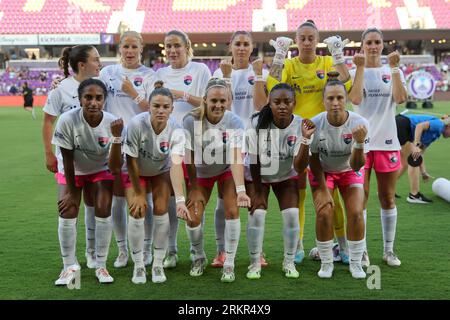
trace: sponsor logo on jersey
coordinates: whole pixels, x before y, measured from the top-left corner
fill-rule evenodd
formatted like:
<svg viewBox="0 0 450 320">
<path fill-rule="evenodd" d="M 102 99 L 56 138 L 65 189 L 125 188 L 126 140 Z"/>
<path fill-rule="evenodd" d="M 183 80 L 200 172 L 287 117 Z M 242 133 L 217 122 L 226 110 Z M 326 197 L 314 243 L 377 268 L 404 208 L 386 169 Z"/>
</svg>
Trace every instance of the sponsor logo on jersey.
<svg viewBox="0 0 450 320">
<path fill-rule="evenodd" d="M 393 140 L 391 139 L 387 140 L 385 140 L 385 144 L 390 145 L 393 143 Z"/>
<path fill-rule="evenodd" d="M 141 86 L 143 82 L 143 78 L 141 77 L 136 77 L 133 81 L 134 85 L 137 87 Z"/>
<path fill-rule="evenodd" d="M 254 85 L 255 81 L 254 82 L 255 77 L 251 75 L 248 77 L 248 82 L 250 85 Z"/>
<path fill-rule="evenodd" d="M 395 154 L 391 154 L 390 157 L 390 162 L 393 163 L 397 163 L 398 161 L 397 155 Z"/>
<path fill-rule="evenodd" d="M 184 78 L 184 81 L 185 85 L 190 85 L 192 82 L 192 76 L 188 75 L 187 74 Z"/>
<path fill-rule="evenodd" d="M 349 134 L 343 134 L 342 137 L 343 139 L 346 144 L 350 144 L 352 140 L 352 135 L 351 133 Z"/>
<path fill-rule="evenodd" d="M 108 143 L 109 139 L 108 137 L 98 137 L 98 142 L 101 147 L 105 147 Z"/>
<path fill-rule="evenodd" d="M 169 142 L 165 141 L 161 142 L 160 143 L 160 148 L 161 152 L 166 153 L 169 151 Z"/>
<path fill-rule="evenodd" d="M 225 131 L 223 132 L 222 133 L 222 140 L 225 145 L 228 141 L 229 139 L 229 134 Z"/>
<path fill-rule="evenodd" d="M 297 137 L 295 136 L 288 136 L 287 141 L 287 143 L 289 147 L 293 147 L 295 144 Z"/>
<path fill-rule="evenodd" d="M 389 83 L 389 82 L 391 79 L 391 75 L 387 74 L 383 74 L 382 77 L 382 81 L 385 83 Z"/>
<path fill-rule="evenodd" d="M 325 74 L 324 71 L 325 70 L 318 70 L 317 69 L 316 74 L 319 79 L 324 79 Z"/>
</svg>

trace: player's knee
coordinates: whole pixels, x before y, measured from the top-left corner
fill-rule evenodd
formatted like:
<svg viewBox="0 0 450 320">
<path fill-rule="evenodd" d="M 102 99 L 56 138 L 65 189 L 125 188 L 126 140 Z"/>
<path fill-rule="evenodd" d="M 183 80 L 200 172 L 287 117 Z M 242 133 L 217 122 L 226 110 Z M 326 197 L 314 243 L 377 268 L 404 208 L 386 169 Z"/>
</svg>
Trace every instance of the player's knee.
<svg viewBox="0 0 450 320">
<path fill-rule="evenodd" d="M 332 222 L 333 214 L 333 209 L 331 205 L 332 204 L 328 204 L 324 206 L 317 211 L 316 218 L 321 224 L 323 223 L 327 223 L 327 224 Z"/>
<path fill-rule="evenodd" d="M 95 208 L 95 216 L 101 218 L 106 218 L 110 216 L 111 214 L 111 206 L 106 204 Z"/>
<path fill-rule="evenodd" d="M 236 206 L 235 208 L 227 208 L 225 211 L 225 217 L 228 219 L 235 219 L 239 218 L 239 210 Z"/>
<path fill-rule="evenodd" d="M 162 201 L 158 200 L 153 203 L 153 213 L 156 215 L 161 215 L 168 212 L 168 206 L 167 202 Z"/>
<path fill-rule="evenodd" d="M 60 216 L 65 219 L 72 219 L 77 218 L 78 214 L 78 210 L 72 207 L 68 209 L 63 211 L 60 210 L 59 213 Z"/>
<path fill-rule="evenodd" d="M 395 199 L 393 194 L 389 194 L 383 192 L 379 194 L 379 198 L 380 202 L 382 208 L 387 209 L 394 208 L 395 206 Z"/>
</svg>

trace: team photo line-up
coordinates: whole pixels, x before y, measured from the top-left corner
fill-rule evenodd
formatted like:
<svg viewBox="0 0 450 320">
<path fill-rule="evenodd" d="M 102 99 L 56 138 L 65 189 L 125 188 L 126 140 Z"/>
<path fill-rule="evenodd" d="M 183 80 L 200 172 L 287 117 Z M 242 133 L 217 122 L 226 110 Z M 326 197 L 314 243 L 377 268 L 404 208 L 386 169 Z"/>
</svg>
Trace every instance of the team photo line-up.
<svg viewBox="0 0 450 320">
<path fill-rule="evenodd" d="M 120 63 L 102 68 L 98 51 L 93 46 L 81 45 L 65 48 L 59 61 L 66 77 L 54 83 L 44 107 L 43 137 L 47 170 L 55 174 L 58 188 L 58 232 L 63 268 L 54 285 L 68 285 L 81 268 L 76 255 L 77 220 L 82 197 L 84 203 L 87 268 L 94 269 L 100 284 L 115 281 L 105 266 L 113 232 L 118 248 L 118 255 L 114 262 L 115 269 L 127 266 L 130 255 L 134 264 L 131 282 L 138 284 L 147 282 L 146 266 L 151 266 L 151 279 L 155 284 L 167 281 L 164 269 L 176 267 L 178 260 L 177 236 L 180 219 L 185 221 L 185 228 L 190 243 L 191 277 L 202 276 L 208 263 L 204 248 L 204 213 L 217 181 L 217 195 L 214 219 L 217 252 L 210 266 L 222 269 L 221 282 L 235 281 L 234 263 L 241 232 L 240 208 L 247 208 L 246 237 L 250 261 L 246 278 L 259 279 L 267 262 L 264 255 L 263 241 L 270 189 L 275 193 L 282 216 L 284 256 L 281 266 L 286 278 L 299 278 L 297 267 L 305 257 L 303 242 L 305 219 L 306 184 L 309 179 L 316 216 L 316 246 L 309 255 L 321 262 L 318 277 L 331 279 L 335 260 L 348 264 L 351 276 L 359 280 L 367 277 L 364 268 L 370 265 L 366 241 L 366 211 L 372 167 L 375 171 L 383 235 L 383 259 L 389 266 L 398 267 L 401 263 L 394 250 L 397 215 L 395 188 L 401 166 L 400 145 L 397 135 L 396 106 L 406 100 L 407 95 L 403 73 L 399 68 L 400 56 L 396 51 L 387 55 L 388 65 L 382 65 L 383 33 L 375 27 L 365 30 L 361 35 L 362 49 L 352 58 L 356 68 L 349 71 L 344 63 L 343 49 L 348 41 L 335 36 L 324 39 L 332 56 L 315 55 L 320 33 L 313 21 L 308 20 L 298 27 L 295 40 L 300 54 L 291 60 L 286 58 L 292 39 L 283 36 L 270 41 L 276 52 L 270 70 L 263 69 L 263 59 L 249 61 L 254 46 L 251 33 L 237 30 L 232 36 L 229 47 L 231 59 L 222 60 L 213 76 L 206 65 L 192 61 L 193 53 L 191 42 L 184 32 L 174 29 L 165 35 L 164 46 L 169 65 L 155 71 L 141 64 L 143 41 L 139 33 L 132 31 L 123 32 L 119 43 Z M 346 110 L 347 103 L 352 103 L 354 112 Z"/>
</svg>

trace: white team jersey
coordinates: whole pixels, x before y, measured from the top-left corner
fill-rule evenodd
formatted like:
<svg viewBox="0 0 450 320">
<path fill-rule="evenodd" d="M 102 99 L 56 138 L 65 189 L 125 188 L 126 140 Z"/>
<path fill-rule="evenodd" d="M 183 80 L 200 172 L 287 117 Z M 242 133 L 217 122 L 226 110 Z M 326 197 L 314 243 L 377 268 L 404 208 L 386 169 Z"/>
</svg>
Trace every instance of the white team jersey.
<svg viewBox="0 0 450 320">
<path fill-rule="evenodd" d="M 231 77 L 231 82 L 233 97 L 233 101 L 231 111 L 240 117 L 244 123 L 246 128 L 250 122 L 250 118 L 256 111 L 253 102 L 253 94 L 256 77 L 251 64 L 247 69 L 232 70 Z M 213 77 L 223 78 L 223 74 L 220 68 L 214 72 Z M 265 81 L 269 73 L 267 70 L 263 69 L 262 77 Z"/>
<path fill-rule="evenodd" d="M 323 171 L 330 173 L 339 173 L 353 170 L 349 163 L 353 143 L 352 130 L 359 125 L 364 125 L 369 132 L 369 122 L 361 116 L 348 110 L 349 115 L 344 124 L 338 127 L 332 126 L 327 119 L 327 112 L 323 112 L 314 117 L 312 120 L 316 126 L 316 129 L 310 148 L 311 153 L 318 153 Z M 365 142 L 365 152 L 368 152 L 368 140 L 366 137 Z"/>
<path fill-rule="evenodd" d="M 143 112 L 132 119 L 127 128 L 127 133 L 126 140 L 124 144 L 124 153 L 134 158 L 137 158 L 140 176 L 155 176 L 170 170 L 171 164 L 171 154 L 176 154 L 184 157 L 186 139 L 184 134 L 184 130 L 173 120 L 169 119 L 165 128 L 161 133 L 156 134 L 150 122 L 150 116 L 149 112 Z"/>
<path fill-rule="evenodd" d="M 125 125 L 127 125 L 132 118 L 143 111 L 133 99 L 127 94 L 121 90 L 125 75 L 131 82 L 135 90 L 141 95 L 148 99 L 148 93 L 146 96 L 146 91 L 144 88 L 144 80 L 153 86 L 154 81 L 153 81 L 155 72 L 151 69 L 142 65 L 136 69 L 126 69 L 120 64 L 115 64 L 103 68 L 100 73 L 100 79 L 106 84 L 108 91 L 108 95 L 106 101 L 105 110 L 113 114 L 118 117 L 123 119 Z"/>
<path fill-rule="evenodd" d="M 297 175 L 293 165 L 293 160 L 299 151 L 301 138 L 301 126 L 302 118 L 293 114 L 293 118 L 289 126 L 283 129 L 277 128 L 272 121 L 270 125 L 269 130 L 265 129 L 260 129 L 258 137 L 256 133 L 256 128 L 259 116 L 253 118 L 249 126 L 246 131 L 245 146 L 245 150 L 247 154 L 247 158 L 246 165 L 250 163 L 250 159 L 251 155 L 259 155 L 261 166 L 261 180 L 265 183 L 272 183 L 284 181 Z"/>
<path fill-rule="evenodd" d="M 110 125 L 117 117 L 107 112 L 103 112 L 103 117 L 99 125 L 94 128 L 90 126 L 84 118 L 82 108 L 78 108 L 65 113 L 58 119 L 52 141 L 53 144 L 59 147 L 70 150 L 74 150 L 74 163 L 75 175 L 85 175 L 100 172 L 108 169 L 108 162 L 110 146 L 110 141 L 113 136 L 111 132 Z M 58 171 L 64 174 L 62 156 L 60 161 L 58 158 Z"/>
<path fill-rule="evenodd" d="M 370 123 L 369 142 L 369 150 L 400 150 L 401 147 L 397 137 L 397 131 L 395 118 L 396 108 L 396 104 L 393 100 L 391 70 L 389 66 L 385 65 L 378 68 L 365 68 L 364 73 L 363 99 L 360 105 L 353 105 L 355 112 L 364 117 Z M 401 83 L 406 87 L 404 76 L 402 71 L 400 70 Z M 348 71 L 354 81 L 356 69 Z"/>
<path fill-rule="evenodd" d="M 187 115 L 184 119 L 183 125 L 186 130 L 187 139 L 186 148 L 194 151 L 194 162 L 196 167 L 197 177 L 202 178 L 214 177 L 223 173 L 230 169 L 231 157 L 231 148 L 237 148 L 242 149 L 242 143 L 244 127 L 243 123 L 238 116 L 227 110 L 218 124 L 212 124 L 204 117 L 202 121 L 198 121 L 191 115 Z"/>
<path fill-rule="evenodd" d="M 205 64 L 191 61 L 183 68 L 179 69 L 174 69 L 170 66 L 158 69 L 155 75 L 156 79 L 164 81 L 164 87 L 174 90 L 179 90 L 187 92 L 191 95 L 198 97 L 204 97 L 206 87 L 208 82 L 211 77 L 211 73 L 208 67 Z M 181 100 L 176 100 L 174 103 L 174 109 L 171 115 L 179 125 L 182 125 L 184 116 L 195 107 L 190 104 Z"/>
</svg>

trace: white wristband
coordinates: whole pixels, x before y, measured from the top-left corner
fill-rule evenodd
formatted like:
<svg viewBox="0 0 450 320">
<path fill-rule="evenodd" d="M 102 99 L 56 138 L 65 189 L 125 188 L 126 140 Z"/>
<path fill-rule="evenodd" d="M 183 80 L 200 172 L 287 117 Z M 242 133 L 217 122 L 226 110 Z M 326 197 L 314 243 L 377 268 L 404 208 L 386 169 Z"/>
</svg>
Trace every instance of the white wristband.
<svg viewBox="0 0 450 320">
<path fill-rule="evenodd" d="M 138 104 L 144 100 L 145 99 L 142 95 L 138 94 L 138 96 L 133 99 L 137 104 Z"/>
<path fill-rule="evenodd" d="M 111 143 L 116 144 L 122 144 L 123 139 L 121 138 L 123 137 L 114 137 L 111 139 Z"/>
<path fill-rule="evenodd" d="M 401 72 L 399 70 L 399 67 L 394 67 L 392 68 L 391 69 L 391 74 L 397 73 Z"/>
<path fill-rule="evenodd" d="M 310 145 L 312 140 L 313 139 L 309 139 L 302 136 L 301 139 L 301 144 L 308 145 Z"/>
<path fill-rule="evenodd" d="M 225 77 L 222 78 L 226 83 L 231 85 L 231 78 Z"/>
<path fill-rule="evenodd" d="M 185 197 L 183 196 L 177 196 L 176 199 L 176 204 L 180 203 L 181 202 L 185 202 Z"/>
<path fill-rule="evenodd" d="M 236 186 L 236 192 L 237 194 L 241 192 L 246 192 L 246 190 L 245 185 L 238 185 L 240 186 Z"/>
<path fill-rule="evenodd" d="M 256 75 L 256 77 L 255 81 L 258 82 L 266 82 L 263 77 L 262 75 Z"/>
<path fill-rule="evenodd" d="M 353 144 L 353 148 L 358 149 L 364 149 L 364 143 L 360 143 L 356 142 Z"/>
</svg>

